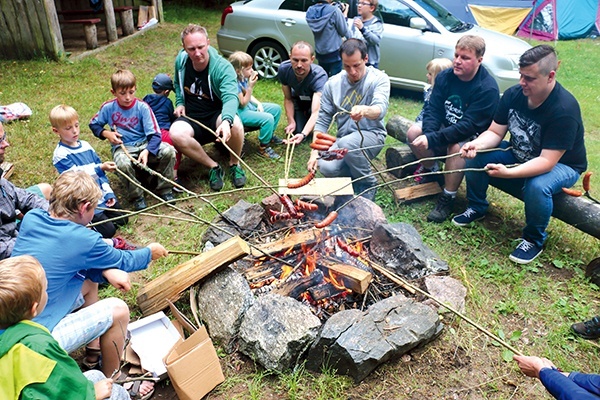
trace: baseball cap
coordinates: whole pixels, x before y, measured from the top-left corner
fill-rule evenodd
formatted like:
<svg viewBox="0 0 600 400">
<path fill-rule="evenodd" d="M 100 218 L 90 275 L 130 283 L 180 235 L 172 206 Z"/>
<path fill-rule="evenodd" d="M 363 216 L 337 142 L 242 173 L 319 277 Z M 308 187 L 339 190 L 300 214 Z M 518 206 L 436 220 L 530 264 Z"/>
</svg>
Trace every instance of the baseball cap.
<svg viewBox="0 0 600 400">
<path fill-rule="evenodd" d="M 174 89 L 172 80 L 167 74 L 161 73 L 154 77 L 152 84 L 153 89 L 156 90 L 172 90 Z"/>
</svg>

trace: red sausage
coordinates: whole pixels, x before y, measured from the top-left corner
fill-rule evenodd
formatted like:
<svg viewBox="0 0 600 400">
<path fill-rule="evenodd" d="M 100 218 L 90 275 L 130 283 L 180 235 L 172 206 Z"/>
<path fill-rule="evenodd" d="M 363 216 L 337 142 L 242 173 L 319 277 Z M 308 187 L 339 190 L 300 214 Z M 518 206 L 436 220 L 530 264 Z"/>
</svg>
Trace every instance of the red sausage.
<svg viewBox="0 0 600 400">
<path fill-rule="evenodd" d="M 330 225 L 337 217 L 338 215 L 337 211 L 333 211 L 329 213 L 327 217 L 320 222 L 315 225 L 316 228 L 323 228 Z"/>
<path fill-rule="evenodd" d="M 354 257 L 358 257 L 360 254 L 359 252 L 352 248 L 339 237 L 336 237 L 337 243 L 338 245 L 341 249 L 349 254 Z"/>
<path fill-rule="evenodd" d="M 315 173 L 314 171 L 310 171 L 305 177 L 296 182 L 287 184 L 287 187 L 291 189 L 302 187 L 308 184 L 315 177 Z"/>
<path fill-rule="evenodd" d="M 579 190 L 566 188 L 565 189 L 563 186 L 562 191 L 571 196 L 575 197 L 579 197 L 583 195 L 583 192 Z"/>
<path fill-rule="evenodd" d="M 284 207 L 285 207 L 293 218 L 295 218 L 298 213 L 298 212 L 293 203 L 291 199 L 286 195 L 280 195 L 279 198 Z"/>
<path fill-rule="evenodd" d="M 332 146 L 330 145 L 325 145 L 319 144 L 315 142 L 313 142 L 309 145 L 312 149 L 317 150 L 325 151 L 327 150 Z"/>
<path fill-rule="evenodd" d="M 316 135 L 317 140 L 318 139 L 320 139 L 333 143 L 338 139 L 335 136 L 329 135 L 325 133 L 319 132 Z"/>
<path fill-rule="evenodd" d="M 318 205 L 313 203 L 309 203 L 298 199 L 297 198 L 296 203 L 297 208 L 304 210 L 311 211 L 315 211 L 318 209 Z"/>
<path fill-rule="evenodd" d="M 583 182 L 583 188 L 585 192 L 589 192 L 590 188 L 590 183 L 592 172 L 593 171 L 589 171 L 584 175 Z"/>
</svg>

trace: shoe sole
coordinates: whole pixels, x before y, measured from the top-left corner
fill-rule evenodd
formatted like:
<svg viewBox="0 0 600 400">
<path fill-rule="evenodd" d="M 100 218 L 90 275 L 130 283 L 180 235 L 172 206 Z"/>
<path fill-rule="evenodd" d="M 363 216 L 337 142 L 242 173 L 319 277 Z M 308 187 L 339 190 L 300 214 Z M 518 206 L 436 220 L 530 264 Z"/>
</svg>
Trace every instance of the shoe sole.
<svg viewBox="0 0 600 400">
<path fill-rule="evenodd" d="M 535 260 L 542 252 L 541 250 L 536 256 L 528 260 L 518 258 L 512 255 L 513 254 L 509 255 L 509 260 L 522 265 L 527 264 Z"/>
<path fill-rule="evenodd" d="M 587 340 L 596 340 L 600 338 L 600 335 L 592 336 L 591 336 L 577 332 L 572 329 L 571 328 L 571 332 L 579 337 L 580 337 Z"/>
<path fill-rule="evenodd" d="M 467 227 L 471 225 L 475 222 L 482 220 L 486 217 L 484 216 L 481 217 L 476 219 L 475 219 L 467 223 L 460 223 L 455 221 L 453 217 L 452 222 L 452 223 L 457 226 L 462 227 Z"/>
</svg>

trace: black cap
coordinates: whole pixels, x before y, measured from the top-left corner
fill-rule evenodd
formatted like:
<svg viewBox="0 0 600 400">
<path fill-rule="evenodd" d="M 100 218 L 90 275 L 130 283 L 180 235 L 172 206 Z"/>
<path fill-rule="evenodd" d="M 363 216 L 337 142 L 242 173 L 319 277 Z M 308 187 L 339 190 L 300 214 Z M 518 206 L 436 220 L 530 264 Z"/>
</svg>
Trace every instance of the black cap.
<svg viewBox="0 0 600 400">
<path fill-rule="evenodd" d="M 156 75 L 152 83 L 152 86 L 154 90 L 172 90 L 174 89 L 172 80 L 167 74 L 161 73 L 157 75 Z"/>
</svg>

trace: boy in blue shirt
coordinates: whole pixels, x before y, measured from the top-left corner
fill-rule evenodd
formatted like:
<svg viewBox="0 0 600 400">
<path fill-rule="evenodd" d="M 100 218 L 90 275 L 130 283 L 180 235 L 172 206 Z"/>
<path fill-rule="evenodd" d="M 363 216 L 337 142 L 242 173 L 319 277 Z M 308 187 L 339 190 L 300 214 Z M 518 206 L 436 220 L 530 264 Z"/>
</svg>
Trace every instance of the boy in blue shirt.
<svg viewBox="0 0 600 400">
<path fill-rule="evenodd" d="M 156 171 L 172 182 L 174 176 L 175 150 L 172 146 L 161 141 L 160 130 L 155 117 L 149 105 L 135 97 L 136 87 L 136 78 L 130 70 L 119 70 L 111 76 L 111 93 L 116 97 L 104 103 L 97 114 L 92 119 L 89 125 L 94 135 L 101 139 L 108 139 L 112 146 L 113 159 L 117 167 L 127 175 L 132 181 L 141 186 L 136 177 L 134 166 L 120 145 L 123 144 L 131 156 L 143 165 L 157 165 Z M 124 177 L 121 177 L 129 198 L 137 211 L 145 209 L 146 205 L 142 188 L 137 186 Z M 156 189 L 159 196 L 166 201 L 173 200 L 172 184 L 165 180 L 159 179 Z M 104 128 L 108 125 L 109 129 Z"/>
<path fill-rule="evenodd" d="M 85 171 L 96 180 L 102 192 L 102 197 L 97 205 L 104 208 L 120 209 L 121 207 L 110 185 L 105 172 L 115 170 L 117 165 L 113 162 L 102 162 L 95 151 L 88 142 L 80 139 L 80 129 L 77 111 L 68 105 L 58 105 L 51 110 L 49 117 L 53 132 L 59 136 L 59 142 L 53 153 L 53 164 L 60 174 L 67 171 Z M 95 229 L 105 238 L 112 238 L 115 234 L 118 227 L 125 225 L 128 221 L 127 216 L 121 219 L 97 225 Z M 116 211 L 104 211 L 96 209 L 92 222 L 98 222 L 124 215 Z"/>
</svg>

